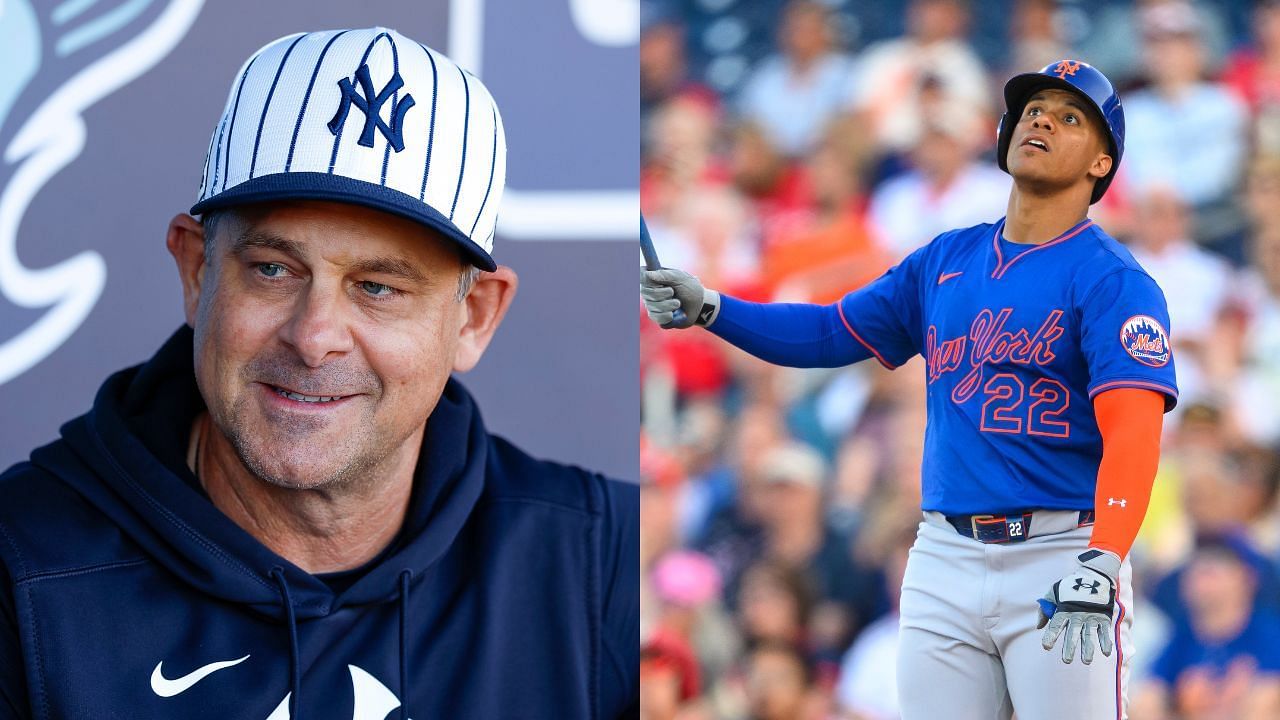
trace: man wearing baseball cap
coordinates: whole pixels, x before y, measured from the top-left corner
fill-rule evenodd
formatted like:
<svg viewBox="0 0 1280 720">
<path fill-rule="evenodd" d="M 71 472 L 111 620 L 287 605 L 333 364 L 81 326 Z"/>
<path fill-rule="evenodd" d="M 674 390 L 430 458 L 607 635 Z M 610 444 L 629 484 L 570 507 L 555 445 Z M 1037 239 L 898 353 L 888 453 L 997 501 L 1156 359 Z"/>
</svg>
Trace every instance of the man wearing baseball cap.
<svg viewBox="0 0 1280 720">
<path fill-rule="evenodd" d="M 676 269 L 641 270 L 641 293 L 650 318 L 663 327 L 680 329 L 698 325 L 767 362 L 798 367 L 837 367 L 873 358 L 891 371 L 919 354 L 925 361 L 927 422 L 921 476 L 923 518 L 905 570 L 901 594 L 897 678 L 903 719 L 987 720 L 993 718 L 1088 720 L 1126 717 L 1129 662 L 1133 653 L 1129 551 L 1145 515 L 1158 463 L 1163 414 L 1175 406 L 1178 393 L 1164 292 L 1123 247 L 1088 218 L 1089 207 L 1104 196 L 1124 154 L 1125 124 L 1120 97 L 1104 73 L 1080 60 L 1066 59 L 1009 79 L 1004 87 L 1005 111 L 997 132 L 997 164 L 1014 178 L 1005 216 L 993 222 L 943 232 L 876 280 L 830 305 L 750 303 L 704 287 L 696 277 Z"/>
<path fill-rule="evenodd" d="M 275 40 L 249 58 L 232 85 L 223 116 L 211 135 L 197 204 L 170 222 L 166 242 L 179 267 L 187 323 L 149 361 L 108 378 L 87 414 L 64 425 L 61 437 L 0 478 L 0 718 L 384 718 L 624 718 L 638 714 L 638 492 L 634 486 L 531 457 L 486 431 L 472 398 L 451 375 L 477 363 L 515 295 L 516 275 L 490 255 L 505 176 L 505 135 L 497 106 L 483 84 L 445 56 L 387 28 L 302 33 Z"/>
</svg>

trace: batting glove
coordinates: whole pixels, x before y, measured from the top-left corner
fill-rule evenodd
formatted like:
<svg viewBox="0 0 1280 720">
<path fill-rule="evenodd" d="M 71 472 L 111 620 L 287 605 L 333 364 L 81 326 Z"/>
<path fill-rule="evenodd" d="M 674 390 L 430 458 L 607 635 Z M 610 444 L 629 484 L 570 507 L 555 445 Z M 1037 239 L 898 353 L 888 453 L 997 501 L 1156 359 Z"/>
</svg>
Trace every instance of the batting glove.
<svg viewBox="0 0 1280 720">
<path fill-rule="evenodd" d="M 1122 561 L 1117 554 L 1096 549 L 1091 549 L 1078 556 L 1076 570 L 1054 583 L 1048 593 L 1039 602 L 1039 620 L 1036 628 L 1043 628 L 1042 645 L 1046 651 L 1052 650 L 1065 627 L 1066 636 L 1063 642 L 1062 659 L 1064 663 L 1072 663 L 1078 644 L 1082 663 L 1090 665 L 1094 656 L 1094 634 L 1104 655 L 1109 657 L 1113 649 L 1111 629 L 1116 597 L 1116 582 Z"/>
<path fill-rule="evenodd" d="M 686 328 L 694 325 L 707 326 L 714 322 L 720 307 L 720 295 L 715 291 L 704 288 L 698 278 L 681 270 L 665 268 L 658 270 L 641 270 L 641 295 L 649 317 L 664 328 Z M 682 324 L 674 322 L 674 314 L 676 309 L 683 309 L 686 319 Z"/>
</svg>

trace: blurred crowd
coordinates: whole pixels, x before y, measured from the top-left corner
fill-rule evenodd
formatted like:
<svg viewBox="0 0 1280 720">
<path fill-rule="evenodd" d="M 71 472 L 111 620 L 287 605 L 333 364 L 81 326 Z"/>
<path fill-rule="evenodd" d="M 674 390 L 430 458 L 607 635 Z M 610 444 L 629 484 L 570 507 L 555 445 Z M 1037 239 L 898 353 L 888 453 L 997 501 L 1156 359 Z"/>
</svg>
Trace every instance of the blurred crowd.
<svg viewBox="0 0 1280 720">
<path fill-rule="evenodd" d="M 1122 92 L 1128 130 L 1120 174 L 1090 216 L 1128 246 L 1167 294 L 1181 396 L 1167 420 L 1161 465 L 1147 519 L 1133 552 L 1136 644 L 1129 694 L 1133 720 L 1280 718 L 1280 459 L 1280 0 L 1195 3 L 1178 0 L 1119 2 L 1051 0 L 859 2 L 847 0 L 643 0 L 640 54 L 642 133 L 641 206 L 664 264 L 694 272 L 710 287 L 750 300 L 830 303 L 867 282 L 942 231 L 996 220 L 1004 215 L 1011 180 L 994 165 L 994 143 L 1005 78 L 1066 57 L 1085 59 L 1108 75 Z M 649 720 L 881 720 L 898 717 L 895 674 L 897 589 L 918 522 L 925 385 L 921 358 L 892 373 L 871 362 L 834 370 L 794 370 L 760 363 L 700 330 L 667 332 L 642 321 L 642 716 Z"/>
</svg>

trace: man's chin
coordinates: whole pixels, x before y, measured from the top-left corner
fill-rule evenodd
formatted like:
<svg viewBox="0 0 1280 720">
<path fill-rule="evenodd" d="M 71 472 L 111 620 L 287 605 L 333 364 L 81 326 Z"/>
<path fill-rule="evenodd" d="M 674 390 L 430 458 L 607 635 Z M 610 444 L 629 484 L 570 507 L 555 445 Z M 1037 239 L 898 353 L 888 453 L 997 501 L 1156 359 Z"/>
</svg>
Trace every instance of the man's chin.
<svg viewBox="0 0 1280 720">
<path fill-rule="evenodd" d="M 247 448 L 238 448 L 239 458 L 250 472 L 264 482 L 283 489 L 308 490 L 331 486 L 348 478 L 354 473 L 353 455 L 334 451 L 341 449 L 341 442 L 308 441 L 287 443 L 283 448 L 276 443 Z"/>
</svg>

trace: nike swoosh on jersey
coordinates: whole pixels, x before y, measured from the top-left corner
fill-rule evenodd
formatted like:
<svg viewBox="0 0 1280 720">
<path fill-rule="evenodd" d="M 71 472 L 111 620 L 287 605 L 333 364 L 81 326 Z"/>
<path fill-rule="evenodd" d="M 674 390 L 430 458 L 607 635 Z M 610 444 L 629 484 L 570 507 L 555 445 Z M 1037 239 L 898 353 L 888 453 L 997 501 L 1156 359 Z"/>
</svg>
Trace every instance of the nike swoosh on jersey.
<svg viewBox="0 0 1280 720">
<path fill-rule="evenodd" d="M 948 273 L 940 273 L 938 280 L 938 285 L 942 284 L 948 280 L 963 274 L 963 270 L 958 272 Z"/>
<path fill-rule="evenodd" d="M 161 697 L 171 697 L 184 692 L 209 675 L 219 670 L 236 665 L 248 659 L 251 655 L 246 655 L 238 659 L 211 663 L 203 666 L 184 676 L 171 680 L 164 677 L 161 670 L 163 661 L 159 662 L 153 671 L 150 682 L 153 692 Z"/>
</svg>

